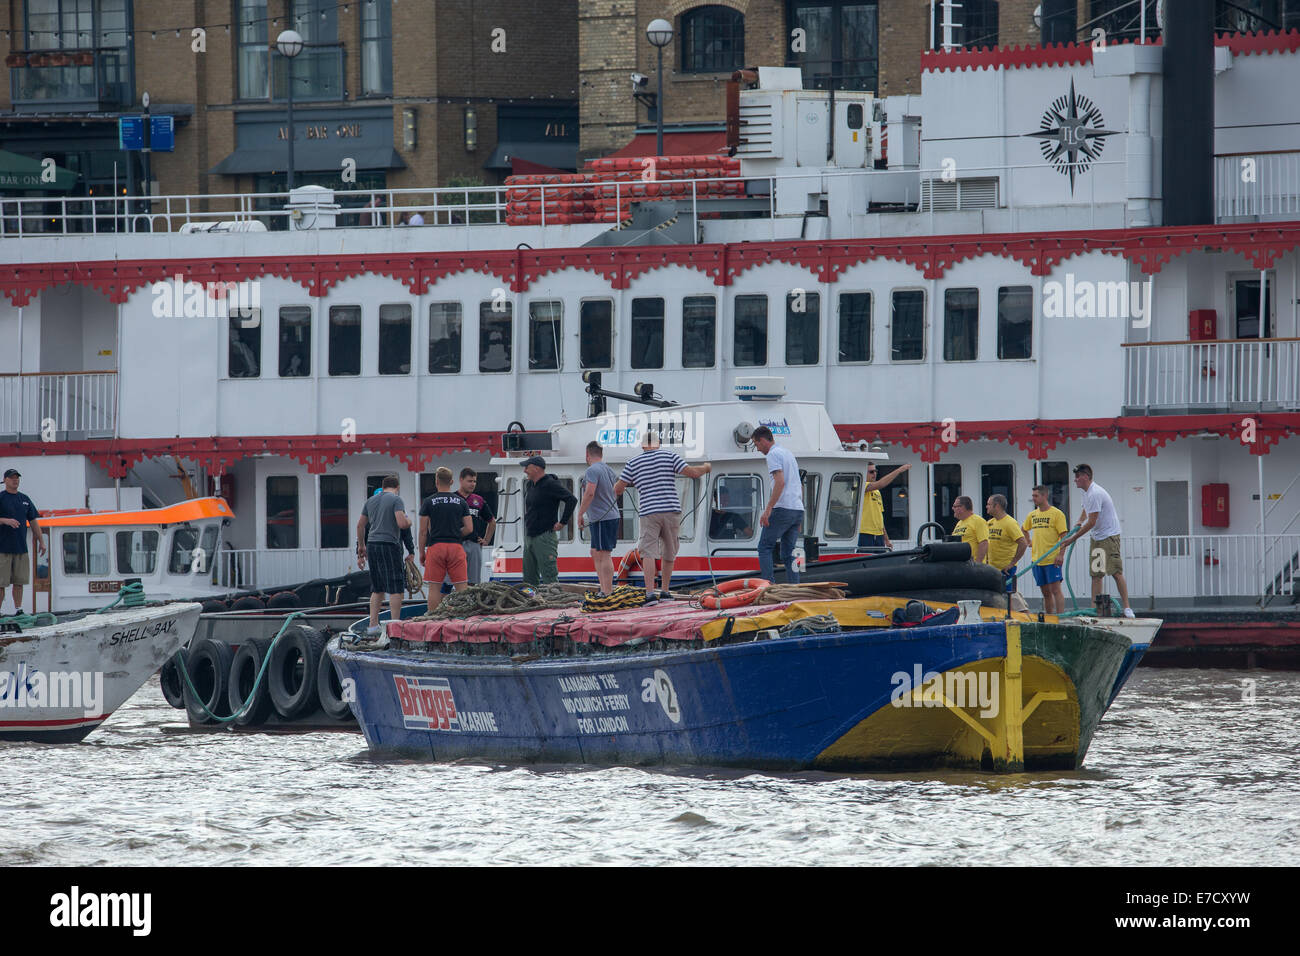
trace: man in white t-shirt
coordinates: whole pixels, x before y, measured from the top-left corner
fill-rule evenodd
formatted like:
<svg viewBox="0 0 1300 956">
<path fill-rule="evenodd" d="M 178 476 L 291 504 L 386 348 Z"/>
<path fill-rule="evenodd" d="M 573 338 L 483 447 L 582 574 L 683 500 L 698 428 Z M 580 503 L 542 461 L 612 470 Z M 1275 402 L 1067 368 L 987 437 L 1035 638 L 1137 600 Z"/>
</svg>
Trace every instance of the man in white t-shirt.
<svg viewBox="0 0 1300 956">
<path fill-rule="evenodd" d="M 757 449 L 766 456 L 768 470 L 772 476 L 772 486 L 766 507 L 760 519 L 762 530 L 758 545 L 761 578 L 774 582 L 774 548 L 779 541 L 788 583 L 799 583 L 799 574 L 793 566 L 793 554 L 804 517 L 802 486 L 796 458 L 791 452 L 775 443 L 771 430 L 764 425 L 754 429 L 753 440 Z"/>
<path fill-rule="evenodd" d="M 1077 531 L 1063 538 L 1060 544 L 1063 549 L 1090 532 L 1089 566 L 1092 582 L 1092 593 L 1095 605 L 1102 592 L 1106 576 L 1114 576 L 1125 616 L 1131 618 L 1135 616 L 1129 604 L 1129 597 L 1123 570 L 1120 543 L 1120 526 L 1114 504 L 1108 492 L 1099 484 L 1093 481 L 1093 472 L 1088 464 L 1080 464 L 1074 468 L 1075 483 L 1083 492 L 1083 506 Z"/>
</svg>

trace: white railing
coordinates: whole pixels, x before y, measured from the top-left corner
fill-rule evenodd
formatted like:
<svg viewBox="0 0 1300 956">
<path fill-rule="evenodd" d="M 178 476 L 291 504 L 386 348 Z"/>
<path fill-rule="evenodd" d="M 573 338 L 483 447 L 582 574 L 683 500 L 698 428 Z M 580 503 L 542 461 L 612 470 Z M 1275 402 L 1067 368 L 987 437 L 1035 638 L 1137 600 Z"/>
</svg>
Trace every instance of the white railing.
<svg viewBox="0 0 1300 956">
<path fill-rule="evenodd" d="M 113 437 L 115 425 L 117 372 L 83 373 L 42 373 L 0 374 L 0 435 L 41 436 L 47 440 L 65 437 L 70 434 L 86 437 Z"/>
<path fill-rule="evenodd" d="M 1262 408 L 1294 410 L 1300 408 L 1300 339 L 1265 339 L 1174 343 L 1130 344 L 1125 346 L 1125 407 L 1144 409 L 1253 406 Z"/>
<path fill-rule="evenodd" d="M 1295 217 L 1300 214 L 1300 152 L 1221 155 L 1215 157 L 1216 220 Z"/>
<path fill-rule="evenodd" d="M 1239 535 L 1122 536 L 1121 546 L 1125 577 L 1132 604 L 1138 609 L 1148 606 L 1152 593 L 1162 602 L 1173 602 L 1218 599 L 1228 603 L 1266 603 L 1271 599 L 1287 604 L 1300 589 L 1292 568 L 1300 549 L 1300 534 L 1268 535 L 1243 534 Z M 1082 607 L 1091 605 L 1091 579 L 1088 566 L 1088 537 L 1075 545 L 1068 571 L 1069 582 Z M 1030 572 L 1019 578 L 1019 592 L 1029 600 L 1042 599 Z M 1106 592 L 1117 597 L 1113 579 L 1106 578 Z M 1063 585 L 1067 611 L 1072 607 L 1068 589 Z"/>
<path fill-rule="evenodd" d="M 298 584 L 319 578 L 334 578 L 357 570 L 355 551 L 348 548 L 336 549 L 256 549 L 223 551 L 219 557 L 213 582 L 220 588 L 234 590 L 267 589 Z"/>
</svg>

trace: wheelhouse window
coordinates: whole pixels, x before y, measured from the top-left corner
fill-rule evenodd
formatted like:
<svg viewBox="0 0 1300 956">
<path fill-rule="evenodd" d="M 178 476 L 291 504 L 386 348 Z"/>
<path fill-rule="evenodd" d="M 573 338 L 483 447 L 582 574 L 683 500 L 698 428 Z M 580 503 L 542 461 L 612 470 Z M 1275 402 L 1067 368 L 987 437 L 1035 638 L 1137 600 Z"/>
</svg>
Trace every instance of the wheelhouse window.
<svg viewBox="0 0 1300 956">
<path fill-rule="evenodd" d="M 716 298 L 710 295 L 684 297 L 682 309 L 682 368 L 711 368 L 715 366 L 716 343 Z"/>
<path fill-rule="evenodd" d="M 838 358 L 841 364 L 871 361 L 872 315 L 872 294 L 868 292 L 840 293 L 839 306 Z"/>
<path fill-rule="evenodd" d="M 608 299 L 583 300 L 580 305 L 580 367 L 584 369 L 608 369 L 612 367 L 613 342 L 613 301 Z"/>
<path fill-rule="evenodd" d="M 228 319 L 229 336 L 228 341 L 228 378 L 253 378 L 260 377 L 261 355 L 261 333 L 260 308 L 252 316 L 244 315 L 231 315 Z"/>
<path fill-rule="evenodd" d="M 106 532 L 67 532 L 62 535 L 63 548 L 64 573 L 71 575 L 104 575 L 110 573 L 110 562 L 108 537 Z"/>
<path fill-rule="evenodd" d="M 925 294 L 923 290 L 895 290 L 892 295 L 891 342 L 891 360 L 897 362 L 924 360 L 925 351 Z"/>
<path fill-rule="evenodd" d="M 973 361 L 977 359 L 979 296 L 978 289 L 972 288 L 945 289 L 944 298 L 944 339 L 943 356 L 945 361 Z"/>
<path fill-rule="evenodd" d="M 460 302 L 439 302 L 430 304 L 429 316 L 428 372 L 432 374 L 442 374 L 459 373 L 461 369 L 462 307 Z"/>
<path fill-rule="evenodd" d="M 961 0 L 960 5 L 954 4 L 952 10 L 952 26 L 950 30 L 950 49 L 992 47 L 998 47 L 998 3 L 994 0 Z M 935 2 L 934 49 L 944 49 L 944 4 Z M 1124 0 L 1131 4 L 1132 0 Z"/>
<path fill-rule="evenodd" d="M 688 11 L 680 17 L 680 32 L 682 40 L 681 70 L 688 73 L 711 72 L 731 72 L 744 66 L 744 15 L 735 9 L 719 5 L 706 5 Z"/>
<path fill-rule="evenodd" d="M 242 100 L 269 98 L 269 18 L 267 8 L 267 0 L 237 0 L 237 28 L 238 98 Z"/>
<path fill-rule="evenodd" d="M 347 547 L 350 535 L 349 522 L 348 479 L 347 475 L 326 475 L 319 478 L 320 538 L 320 545 L 322 549 Z"/>
<path fill-rule="evenodd" d="M 762 484 L 759 476 L 747 474 L 720 475 L 715 479 L 710 505 L 710 517 L 709 540 L 714 541 L 751 540 L 759 529 L 759 516 L 762 506 Z"/>
<path fill-rule="evenodd" d="M 410 374 L 411 368 L 412 322 L 412 307 L 408 304 L 391 304 L 379 306 L 379 374 L 386 375 Z"/>
<path fill-rule="evenodd" d="M 813 535 L 817 518 L 821 480 L 821 475 L 800 470 L 801 476 L 804 510 L 801 534 L 807 536 Z"/>
<path fill-rule="evenodd" d="M 787 26 L 789 30 L 802 30 L 800 43 L 788 42 L 786 65 L 802 68 L 805 89 L 869 91 L 877 91 L 878 55 L 878 30 L 877 3 L 858 0 L 788 0 Z"/>
<path fill-rule="evenodd" d="M 311 308 L 304 306 L 286 306 L 279 309 L 279 376 L 284 377 L 308 377 L 311 373 Z"/>
<path fill-rule="evenodd" d="M 177 529 L 173 535 L 167 571 L 172 574 L 189 574 L 207 562 L 207 556 L 200 556 L 199 547 L 200 536 L 198 530 L 189 526 L 184 526 Z"/>
<path fill-rule="evenodd" d="M 827 498 L 827 507 L 824 536 L 829 540 L 838 539 L 851 539 L 856 541 L 860 504 L 863 485 L 863 476 L 859 473 L 841 473 L 831 476 Z"/>
<path fill-rule="evenodd" d="M 767 341 L 768 303 L 766 295 L 741 295 L 735 297 L 735 323 L 734 364 L 738 367 L 754 367 L 767 365 Z"/>
<path fill-rule="evenodd" d="M 362 0 L 359 4 L 361 19 L 361 80 L 363 96 L 379 96 L 392 94 L 392 0 Z"/>
<path fill-rule="evenodd" d="M 479 371 L 484 372 L 509 372 L 511 368 L 513 328 L 513 303 L 490 300 L 480 303 L 479 340 Z"/>
<path fill-rule="evenodd" d="M 631 317 L 631 348 L 630 367 L 634 369 L 658 369 L 664 366 L 664 298 L 637 298 L 632 300 Z"/>
<path fill-rule="evenodd" d="M 800 291 L 787 295 L 785 361 L 787 365 L 815 365 L 819 362 L 820 293 Z"/>
<path fill-rule="evenodd" d="M 299 545 L 298 514 L 298 478 L 294 476 L 274 476 L 267 478 L 266 507 L 266 540 L 268 549 L 297 549 Z"/>
<path fill-rule="evenodd" d="M 1033 290 L 1030 286 L 999 287 L 998 296 L 998 359 L 1028 359 L 1032 356 Z"/>
<path fill-rule="evenodd" d="M 159 535 L 157 531 L 149 530 L 136 530 L 116 532 L 116 547 L 117 569 L 119 574 L 142 575 L 154 573 L 157 566 Z"/>
<path fill-rule="evenodd" d="M 561 337 L 562 303 L 557 300 L 535 300 L 529 303 L 529 370 L 558 370 L 561 366 Z"/>
<path fill-rule="evenodd" d="M 885 529 L 891 541 L 906 541 L 911 537 L 909 512 L 909 486 L 908 479 L 910 472 L 903 472 L 897 476 L 891 484 L 882 491 Z"/>
<path fill-rule="evenodd" d="M 361 366 L 361 306 L 331 306 L 329 310 L 328 371 L 329 376 L 356 376 L 360 374 Z"/>
</svg>

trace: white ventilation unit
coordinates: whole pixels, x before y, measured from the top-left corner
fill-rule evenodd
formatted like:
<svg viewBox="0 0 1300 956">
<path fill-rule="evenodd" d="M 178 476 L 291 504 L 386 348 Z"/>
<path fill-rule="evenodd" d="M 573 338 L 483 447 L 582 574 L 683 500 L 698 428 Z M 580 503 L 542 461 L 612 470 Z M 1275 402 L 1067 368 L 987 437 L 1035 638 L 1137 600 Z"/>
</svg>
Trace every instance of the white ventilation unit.
<svg viewBox="0 0 1300 956">
<path fill-rule="evenodd" d="M 921 181 L 921 211 L 952 211 L 999 208 L 999 177 L 981 177 L 955 180 L 950 182 L 939 179 L 930 179 Z"/>
</svg>

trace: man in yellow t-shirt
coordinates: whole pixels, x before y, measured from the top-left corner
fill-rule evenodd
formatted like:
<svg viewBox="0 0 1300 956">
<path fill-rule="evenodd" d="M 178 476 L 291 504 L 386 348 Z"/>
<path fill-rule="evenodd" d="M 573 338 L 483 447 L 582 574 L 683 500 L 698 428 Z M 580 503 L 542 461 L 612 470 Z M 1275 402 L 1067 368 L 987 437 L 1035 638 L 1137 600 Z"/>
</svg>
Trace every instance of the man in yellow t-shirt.
<svg viewBox="0 0 1300 956">
<path fill-rule="evenodd" d="M 892 548 L 892 544 L 885 529 L 883 499 L 880 489 L 885 488 L 894 481 L 897 476 L 909 470 L 911 464 L 904 464 L 878 480 L 876 463 L 869 463 L 866 470 L 867 484 L 864 493 L 858 539 L 858 548 L 879 547 Z"/>
<path fill-rule="evenodd" d="M 1061 510 L 1051 505 L 1048 490 L 1045 486 L 1040 485 L 1033 488 L 1033 500 L 1036 507 L 1025 519 L 1023 530 L 1031 536 L 1032 544 L 1031 557 L 1035 582 L 1043 593 L 1044 613 L 1059 614 L 1064 611 L 1064 601 L 1061 589 L 1064 548 L 1048 554 L 1069 530 L 1067 519 Z"/>
<path fill-rule="evenodd" d="M 988 522 L 989 544 L 987 563 L 1003 572 L 1004 582 L 1009 580 L 1008 594 L 1016 591 L 1015 568 L 1029 544 L 1018 522 L 1007 511 L 1007 498 L 1000 494 L 994 494 L 987 499 L 986 508 L 990 518 Z"/>
<path fill-rule="evenodd" d="M 989 545 L 989 530 L 987 522 L 980 516 L 974 513 L 972 499 L 967 496 L 959 496 L 954 502 L 952 511 L 958 522 L 953 531 L 954 535 L 961 537 L 962 541 L 970 546 L 973 560 L 977 563 L 986 563 Z"/>
</svg>

